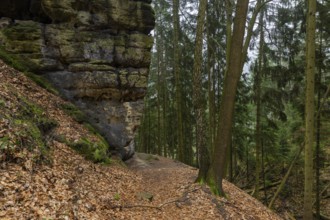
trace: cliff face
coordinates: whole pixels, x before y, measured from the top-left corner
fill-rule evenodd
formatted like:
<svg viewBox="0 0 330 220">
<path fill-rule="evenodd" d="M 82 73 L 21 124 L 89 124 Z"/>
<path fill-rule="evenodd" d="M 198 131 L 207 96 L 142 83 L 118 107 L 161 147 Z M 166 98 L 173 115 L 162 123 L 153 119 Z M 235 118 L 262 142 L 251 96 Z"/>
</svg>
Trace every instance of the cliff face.
<svg viewBox="0 0 330 220">
<path fill-rule="evenodd" d="M 150 5 L 151 0 L 64 0 L 60 1 L 48 0 L 2 0 L 0 7 L 0 43 L 5 51 L 21 58 L 30 69 L 47 77 L 60 91 L 66 98 L 74 102 L 89 118 L 91 123 L 96 127 L 123 159 L 130 157 L 134 151 L 134 134 L 139 124 L 143 108 L 143 98 L 146 92 L 147 80 L 150 61 L 150 52 L 153 42 L 152 37 L 148 35 L 154 26 L 154 13 Z"/>
</svg>

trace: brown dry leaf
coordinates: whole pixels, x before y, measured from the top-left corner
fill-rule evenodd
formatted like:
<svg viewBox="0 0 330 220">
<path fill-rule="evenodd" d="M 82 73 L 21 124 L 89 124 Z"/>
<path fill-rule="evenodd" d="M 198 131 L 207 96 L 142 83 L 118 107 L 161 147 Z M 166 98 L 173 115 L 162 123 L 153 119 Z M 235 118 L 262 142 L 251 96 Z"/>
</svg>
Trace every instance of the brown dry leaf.
<svg viewBox="0 0 330 220">
<path fill-rule="evenodd" d="M 0 211 L 0 217 L 4 217 L 8 214 L 7 213 L 6 211 Z"/>
</svg>

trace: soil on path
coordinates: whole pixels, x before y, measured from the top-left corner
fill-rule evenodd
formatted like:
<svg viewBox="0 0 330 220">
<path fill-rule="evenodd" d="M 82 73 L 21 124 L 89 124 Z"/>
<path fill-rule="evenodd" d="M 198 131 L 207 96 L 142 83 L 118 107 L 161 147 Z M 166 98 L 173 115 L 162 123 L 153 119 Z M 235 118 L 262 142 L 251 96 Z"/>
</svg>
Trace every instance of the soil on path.
<svg viewBox="0 0 330 220">
<path fill-rule="evenodd" d="M 198 173 L 197 169 L 171 159 L 158 156 L 141 153 L 137 153 L 134 157 L 126 162 L 129 167 L 142 177 L 141 193 L 147 198 L 140 198 L 147 200 L 152 194 L 152 200 L 149 202 L 151 206 L 160 207 L 160 209 L 153 213 L 152 218 L 157 219 L 249 219 L 281 219 L 258 201 L 248 195 L 241 190 L 226 181 L 224 183 L 224 189 L 227 195 L 227 199 L 213 196 L 208 187 L 194 183 Z"/>
</svg>

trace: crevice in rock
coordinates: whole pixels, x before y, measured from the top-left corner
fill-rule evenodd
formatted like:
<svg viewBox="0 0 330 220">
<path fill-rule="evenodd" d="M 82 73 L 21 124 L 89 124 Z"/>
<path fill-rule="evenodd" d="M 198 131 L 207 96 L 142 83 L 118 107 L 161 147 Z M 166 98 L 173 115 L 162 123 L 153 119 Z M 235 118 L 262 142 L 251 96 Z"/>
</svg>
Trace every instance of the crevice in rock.
<svg viewBox="0 0 330 220">
<path fill-rule="evenodd" d="M 31 20 L 47 24 L 51 23 L 51 18 L 46 15 L 42 9 L 41 4 L 41 0 L 1 0 L 0 13 L 0 17 L 6 17 L 10 18 L 14 20 Z"/>
</svg>

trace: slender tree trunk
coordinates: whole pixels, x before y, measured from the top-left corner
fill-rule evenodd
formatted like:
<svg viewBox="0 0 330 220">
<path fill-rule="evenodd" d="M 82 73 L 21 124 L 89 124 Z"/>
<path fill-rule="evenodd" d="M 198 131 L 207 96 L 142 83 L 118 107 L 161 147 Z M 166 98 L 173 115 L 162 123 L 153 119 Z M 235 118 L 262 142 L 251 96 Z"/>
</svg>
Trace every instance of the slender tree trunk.
<svg viewBox="0 0 330 220">
<path fill-rule="evenodd" d="M 316 148 L 315 152 L 316 156 L 315 159 L 316 159 L 315 163 L 316 175 L 316 218 L 320 220 L 320 167 L 320 147 L 321 135 L 320 131 L 321 127 L 321 111 L 317 114 L 316 118 L 317 122 L 316 127 L 317 127 L 316 136 Z M 322 73 L 322 58 L 323 44 L 322 46 L 323 38 L 323 32 L 324 31 L 320 30 L 319 49 L 320 56 L 318 62 L 318 78 L 317 86 L 318 84 L 317 97 L 317 109 L 321 109 L 321 93 Z M 321 27 L 323 22 L 321 20 Z"/>
<path fill-rule="evenodd" d="M 315 16 L 316 12 L 316 0 L 308 0 L 307 24 L 307 28 L 306 33 L 307 33 L 306 44 L 306 90 L 305 113 L 305 162 L 304 169 L 305 174 L 304 189 L 304 212 L 303 216 L 304 220 L 309 220 L 313 219 L 313 213 L 312 209 L 313 203 L 313 183 L 314 179 L 313 166 L 313 155 L 314 133 L 314 103 L 315 71 L 315 32 L 316 20 Z"/>
<path fill-rule="evenodd" d="M 256 72 L 256 76 L 255 80 L 256 86 L 256 91 L 255 95 L 256 103 L 256 131 L 255 135 L 256 147 L 256 172 L 255 191 L 255 195 L 254 193 L 255 198 L 259 199 L 260 176 L 261 170 L 261 162 L 260 158 L 261 152 L 261 83 L 262 79 L 263 63 L 263 49 L 264 45 L 263 16 L 264 15 L 263 11 L 262 11 L 259 18 L 259 28 L 260 32 L 259 47 L 258 69 Z"/>
<path fill-rule="evenodd" d="M 261 150 L 262 152 L 262 169 L 263 185 L 264 191 L 265 203 L 267 206 L 268 202 L 268 198 L 266 184 L 265 168 L 264 165 L 264 145 L 262 140 Z"/>
<path fill-rule="evenodd" d="M 247 15 L 249 0 L 238 0 L 236 10 L 236 15 L 235 15 L 231 49 L 228 70 L 224 80 L 224 85 L 220 107 L 220 111 L 219 128 L 216 141 L 216 146 L 213 155 L 210 168 L 208 174 L 208 183 L 211 187 L 212 191 L 216 194 L 225 195 L 222 186 L 222 181 L 225 169 L 227 148 L 231 141 L 232 125 L 234 108 L 237 86 L 242 72 L 240 68 L 241 64 L 242 52 L 245 29 L 245 24 Z"/>
<path fill-rule="evenodd" d="M 162 72 L 161 65 L 162 60 L 161 55 L 162 51 L 161 44 L 161 34 L 158 25 L 156 27 L 156 32 L 155 30 L 156 37 L 157 59 L 157 128 L 158 126 L 157 133 L 157 153 L 158 155 L 162 155 L 162 138 L 161 119 L 162 114 L 161 113 L 161 103 L 162 105 L 161 98 L 161 74 L 162 76 L 161 70 Z"/>
<path fill-rule="evenodd" d="M 216 119 L 215 106 L 215 86 L 214 67 L 213 69 L 214 63 L 214 51 L 213 46 L 211 42 L 211 29 L 211 22 L 210 22 L 212 18 L 210 12 L 209 7 L 207 7 L 207 18 L 206 18 L 208 22 L 206 23 L 207 29 L 207 64 L 206 69 L 208 76 L 208 95 L 209 123 L 209 146 L 210 154 L 211 156 L 214 146 L 214 142 L 215 136 L 216 126 L 215 117 Z"/>
<path fill-rule="evenodd" d="M 243 70 L 244 64 L 246 61 L 247 56 L 248 48 L 249 47 L 253 32 L 253 29 L 258 15 L 260 11 L 265 5 L 267 3 L 271 1 L 271 0 L 266 1 L 262 0 L 258 0 L 255 7 L 251 18 L 248 24 L 246 37 L 243 48 L 243 53 L 241 61 L 241 71 Z"/>
<path fill-rule="evenodd" d="M 205 109 L 204 104 L 204 97 L 202 85 L 203 78 L 202 65 L 203 57 L 202 59 L 203 39 L 203 31 L 204 27 L 206 10 L 207 6 L 207 0 L 200 0 L 197 22 L 196 37 L 195 43 L 194 62 L 194 75 L 193 79 L 194 91 L 194 96 L 193 98 L 195 114 L 196 122 L 196 143 L 198 154 L 199 171 L 197 181 L 202 182 L 206 181 L 207 172 L 209 167 L 209 155 L 206 138 L 205 127 L 205 122 L 204 113 Z"/>
<path fill-rule="evenodd" d="M 249 167 L 249 147 L 247 144 L 246 151 L 246 184 L 250 183 L 249 182 L 249 174 L 250 176 Z"/>
<path fill-rule="evenodd" d="M 225 2 L 226 12 L 226 62 L 225 77 L 228 73 L 228 70 L 230 57 L 232 36 L 232 24 L 233 16 L 232 18 L 233 9 L 233 5 L 231 1 L 230 0 L 226 0 Z M 228 148 L 226 162 L 227 160 L 225 171 L 227 171 L 227 174 L 224 174 L 224 176 L 228 176 L 231 183 L 232 179 L 231 173 L 232 167 L 232 144 L 230 143 L 228 143 Z"/>
<path fill-rule="evenodd" d="M 320 219 L 320 142 L 321 136 L 320 138 L 321 119 L 321 112 L 317 115 L 317 119 L 316 127 L 317 131 L 316 132 L 316 142 L 315 159 L 316 179 L 316 218 L 319 219 Z M 321 70 L 319 67 L 318 81 L 318 85 L 319 85 L 318 89 L 317 104 L 318 108 L 320 108 L 320 104 L 321 96 L 320 92 L 321 80 Z"/>
<path fill-rule="evenodd" d="M 292 161 L 285 175 L 276 191 L 268 206 L 268 208 L 270 208 L 271 209 L 276 200 L 278 196 L 282 190 L 285 184 L 289 177 L 293 167 L 295 163 L 299 157 L 301 153 L 303 148 L 301 147 L 299 147 L 299 149 Z"/>
<path fill-rule="evenodd" d="M 173 39 L 174 61 L 174 72 L 175 82 L 176 100 L 177 128 L 178 140 L 177 157 L 179 161 L 186 162 L 184 153 L 185 153 L 183 126 L 182 105 L 181 82 L 180 71 L 181 73 L 180 66 L 180 57 L 179 34 L 180 29 L 179 12 L 179 0 L 173 0 Z"/>
<path fill-rule="evenodd" d="M 246 60 L 247 56 L 247 54 L 250 43 L 252 37 L 254 24 L 255 24 L 259 13 L 261 9 L 264 5 L 263 0 L 258 0 L 255 7 L 251 18 L 248 24 L 247 28 L 247 32 L 243 48 L 243 52 L 242 59 L 241 68 L 243 71 L 244 64 Z"/>
<path fill-rule="evenodd" d="M 166 68 L 164 52 L 163 51 L 162 53 L 162 63 L 161 67 L 162 71 L 162 81 L 163 99 L 162 105 L 163 111 L 162 119 L 163 137 L 163 147 L 164 157 L 167 157 L 168 155 L 168 144 L 169 142 L 167 136 L 167 126 L 166 122 L 167 118 L 166 116 L 168 103 L 167 105 L 168 98 L 167 94 L 166 69 Z M 165 49 L 164 44 L 164 40 L 162 40 L 162 51 L 166 50 Z"/>
</svg>

